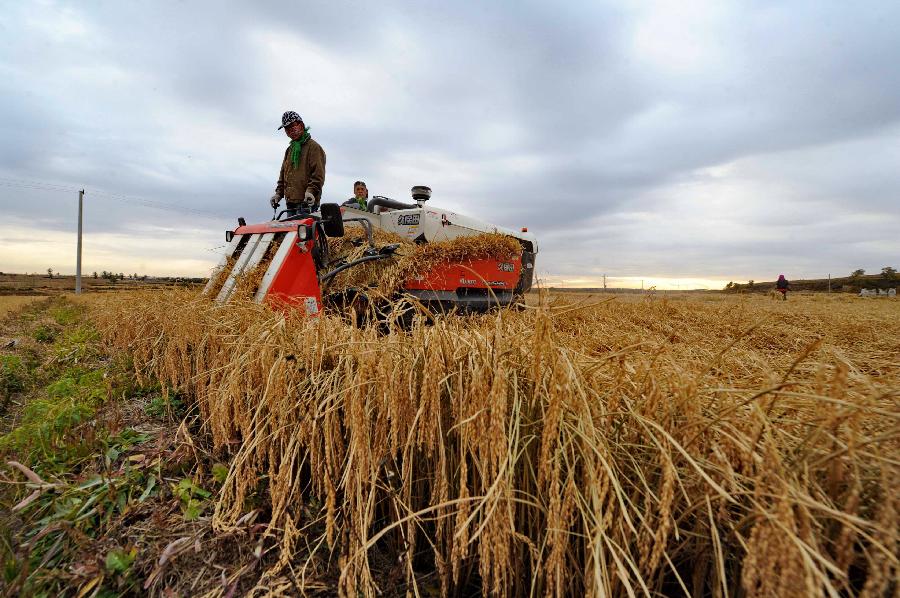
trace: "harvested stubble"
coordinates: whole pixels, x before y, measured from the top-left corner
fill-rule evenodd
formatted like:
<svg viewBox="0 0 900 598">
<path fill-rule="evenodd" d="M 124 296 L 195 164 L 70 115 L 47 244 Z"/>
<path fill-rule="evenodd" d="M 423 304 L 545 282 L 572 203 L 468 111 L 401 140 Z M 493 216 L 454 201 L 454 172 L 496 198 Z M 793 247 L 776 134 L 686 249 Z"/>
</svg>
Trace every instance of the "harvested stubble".
<svg viewBox="0 0 900 598">
<path fill-rule="evenodd" d="M 328 292 L 338 292 L 352 287 L 369 288 L 386 297 L 392 297 L 404 282 L 419 274 L 427 272 L 438 266 L 451 263 L 465 263 L 469 260 L 489 259 L 510 260 L 521 253 L 521 245 L 516 239 L 503 234 L 491 233 L 423 244 L 417 244 L 395 234 L 378 229 L 373 229 L 373 240 L 377 247 L 396 243 L 400 245 L 395 254 L 395 258 L 361 265 L 338 274 L 328 288 Z M 368 246 L 365 242 L 366 237 L 361 227 L 355 224 L 347 226 L 345 237 L 329 239 L 329 249 L 332 261 L 341 258 L 350 261 L 361 257 Z"/>
<path fill-rule="evenodd" d="M 0 296 L 0 318 L 4 317 L 7 313 L 16 311 L 35 300 L 40 299 L 40 296 L 20 296 L 13 295 L 9 296 Z"/>
<path fill-rule="evenodd" d="M 263 575 L 255 593 L 293 587 L 312 563 L 294 558 L 299 546 L 316 545 L 299 531 L 311 522 L 303 504 L 323 504 L 324 543 L 338 554 L 341 595 L 378 595 L 374 558 L 387 552 L 412 588 L 423 571 L 432 570 L 444 595 L 473 592 L 505 596 L 744 595 L 749 596 L 886 595 L 897 592 L 900 473 L 898 386 L 900 323 L 895 305 L 862 308 L 851 300 L 807 300 L 776 304 L 758 299 L 617 300 L 576 304 L 545 296 L 536 308 L 481 317 L 447 318 L 403 332 L 351 327 L 333 315 L 310 320 L 278 314 L 251 303 L 217 307 L 192 295 L 173 294 L 142 299 L 103 297 L 94 314 L 111 346 L 131 353 L 137 372 L 189 391 L 218 450 L 233 453 L 231 470 L 214 512 L 214 526 L 225 531 L 248 511 L 247 500 L 263 484 L 271 505 L 270 532 L 282 555 L 279 566 Z"/>
</svg>

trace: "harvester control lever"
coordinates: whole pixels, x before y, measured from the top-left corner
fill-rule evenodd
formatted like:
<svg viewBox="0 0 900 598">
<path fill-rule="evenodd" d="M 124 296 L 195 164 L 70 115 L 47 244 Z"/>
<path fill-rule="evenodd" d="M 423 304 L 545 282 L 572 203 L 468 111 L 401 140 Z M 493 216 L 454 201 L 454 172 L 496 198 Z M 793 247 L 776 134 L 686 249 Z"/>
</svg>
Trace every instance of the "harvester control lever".
<svg viewBox="0 0 900 598">
<path fill-rule="evenodd" d="M 285 221 L 297 219 L 302 219 L 310 217 L 310 211 L 303 209 L 307 206 L 303 205 L 300 209 L 284 209 L 277 213 L 273 220 L 280 221 L 284 220 Z"/>
</svg>

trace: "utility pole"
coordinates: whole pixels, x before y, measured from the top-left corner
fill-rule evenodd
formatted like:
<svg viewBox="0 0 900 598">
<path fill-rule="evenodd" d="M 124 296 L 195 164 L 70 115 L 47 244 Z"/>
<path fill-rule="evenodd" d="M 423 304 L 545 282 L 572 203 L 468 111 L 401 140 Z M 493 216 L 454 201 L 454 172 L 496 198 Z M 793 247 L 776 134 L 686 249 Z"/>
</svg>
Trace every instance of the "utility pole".
<svg viewBox="0 0 900 598">
<path fill-rule="evenodd" d="M 83 204 L 84 190 L 79 190 L 78 219 L 77 255 L 76 268 L 76 282 L 75 293 L 80 295 L 82 290 L 81 277 L 82 247 L 82 232 L 83 228 L 82 224 L 83 218 Z"/>
<path fill-rule="evenodd" d="M 829 272 L 828 277 L 828 292 L 831 293 L 831 276 Z"/>
<path fill-rule="evenodd" d="M 605 274 L 603 274 L 603 287 L 605 291 L 607 288 L 607 275 Z"/>
</svg>

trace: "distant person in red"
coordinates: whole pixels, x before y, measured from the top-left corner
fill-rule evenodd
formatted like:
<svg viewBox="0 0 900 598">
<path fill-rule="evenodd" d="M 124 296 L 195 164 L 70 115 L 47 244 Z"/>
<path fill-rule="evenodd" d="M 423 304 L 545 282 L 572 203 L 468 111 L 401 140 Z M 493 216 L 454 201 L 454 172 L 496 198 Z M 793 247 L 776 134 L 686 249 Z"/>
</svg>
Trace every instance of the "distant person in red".
<svg viewBox="0 0 900 598">
<path fill-rule="evenodd" d="M 778 279 L 776 283 L 776 290 L 782 294 L 783 300 L 786 300 L 787 292 L 789 289 L 789 282 L 782 273 L 780 274 Z"/>
</svg>

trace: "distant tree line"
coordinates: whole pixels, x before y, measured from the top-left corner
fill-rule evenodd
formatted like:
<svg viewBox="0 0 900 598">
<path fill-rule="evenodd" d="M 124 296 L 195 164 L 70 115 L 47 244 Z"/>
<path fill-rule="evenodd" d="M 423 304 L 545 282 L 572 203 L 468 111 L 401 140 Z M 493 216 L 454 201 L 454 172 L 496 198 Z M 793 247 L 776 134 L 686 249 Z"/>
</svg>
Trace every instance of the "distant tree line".
<svg viewBox="0 0 900 598">
<path fill-rule="evenodd" d="M 113 283 L 117 280 L 123 280 L 127 277 L 123 272 L 118 273 L 110 272 L 104 270 L 100 273 L 99 277 L 110 282 Z M 147 275 L 138 275 L 136 272 L 127 276 L 130 280 L 138 280 L 143 281 L 147 279 Z M 91 276 L 95 279 L 99 278 L 96 270 Z"/>
<path fill-rule="evenodd" d="M 878 275 L 866 275 L 866 271 L 861 268 L 854 270 L 848 277 L 831 279 L 836 290 L 842 288 L 842 283 L 848 284 L 850 289 L 858 288 L 866 284 L 879 285 L 889 284 L 900 279 L 896 268 L 889 266 L 884 266 Z M 753 280 L 749 280 L 744 284 L 731 281 L 726 284 L 723 290 L 727 291 L 754 290 L 766 291 L 772 287 L 775 283 L 759 283 Z M 825 278 L 815 280 L 805 280 L 803 286 L 808 290 L 825 290 L 818 287 L 825 283 Z"/>
<path fill-rule="evenodd" d="M 881 269 L 880 277 L 885 280 L 891 281 L 897 279 L 897 271 L 894 267 L 886 266 Z M 865 270 L 861 268 L 860 269 L 854 270 L 851 274 L 851 278 L 856 279 L 862 278 L 865 274 Z"/>
<path fill-rule="evenodd" d="M 104 270 L 99 274 L 95 271 L 90 275 L 94 279 L 103 279 L 113 283 L 119 280 L 123 280 L 127 277 L 124 273 L 120 272 L 119 273 L 109 272 Z M 138 275 L 137 273 L 133 273 L 127 276 L 128 279 L 144 281 L 149 277 L 146 275 Z M 48 278 L 52 279 L 56 276 L 60 276 L 60 274 L 51 267 L 46 270 Z"/>
</svg>

